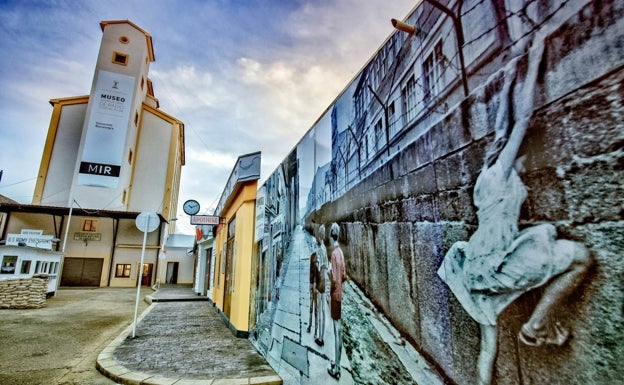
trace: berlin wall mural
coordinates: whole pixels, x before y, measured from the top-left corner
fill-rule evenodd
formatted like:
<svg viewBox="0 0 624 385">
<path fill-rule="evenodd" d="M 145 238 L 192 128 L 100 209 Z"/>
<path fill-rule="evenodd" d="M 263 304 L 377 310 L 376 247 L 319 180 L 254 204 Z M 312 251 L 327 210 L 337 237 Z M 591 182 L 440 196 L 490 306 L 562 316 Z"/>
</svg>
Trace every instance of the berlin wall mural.
<svg viewBox="0 0 624 385">
<path fill-rule="evenodd" d="M 262 186 L 259 195 L 263 227 L 258 234 L 258 280 L 252 341 L 287 384 L 611 384 L 622 380 L 624 297 L 623 144 L 624 136 L 624 5 L 623 1 L 469 0 L 465 1 L 423 1 L 404 21 L 415 28 L 414 33 L 394 32 L 335 100 Z"/>
</svg>

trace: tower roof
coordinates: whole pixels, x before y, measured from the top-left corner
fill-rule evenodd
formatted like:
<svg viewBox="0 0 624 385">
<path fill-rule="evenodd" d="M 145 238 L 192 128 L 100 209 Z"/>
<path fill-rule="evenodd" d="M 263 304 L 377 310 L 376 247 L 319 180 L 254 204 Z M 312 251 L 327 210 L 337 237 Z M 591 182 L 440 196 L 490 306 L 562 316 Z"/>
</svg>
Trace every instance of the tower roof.
<svg viewBox="0 0 624 385">
<path fill-rule="evenodd" d="M 100 21 L 100 25 L 103 32 L 105 30 L 106 26 L 114 24 L 127 24 L 138 30 L 140 32 L 144 34 L 146 38 L 146 42 L 148 49 L 149 60 L 154 63 L 155 57 L 153 48 L 152 39 L 151 35 L 143 29 L 138 26 L 132 22 L 128 20 L 113 20 L 111 21 Z"/>
</svg>

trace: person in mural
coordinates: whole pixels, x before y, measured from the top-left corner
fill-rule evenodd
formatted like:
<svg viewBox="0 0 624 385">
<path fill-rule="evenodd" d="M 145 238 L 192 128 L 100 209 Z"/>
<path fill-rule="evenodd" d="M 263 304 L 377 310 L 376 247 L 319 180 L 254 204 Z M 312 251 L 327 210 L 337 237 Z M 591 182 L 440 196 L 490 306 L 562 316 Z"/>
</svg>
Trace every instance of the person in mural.
<svg viewBox="0 0 624 385">
<path fill-rule="evenodd" d="M 492 146 L 487 152 L 484 166 L 476 181 L 473 194 L 474 203 L 477 208 L 478 228 L 468 241 L 456 242 L 448 251 L 438 271 L 439 275 L 452 291 L 469 315 L 480 324 L 481 340 L 477 366 L 478 384 L 491 384 L 497 351 L 497 318 L 507 306 L 525 292 L 543 286 L 543 293 L 532 314 L 519 332 L 518 339 L 528 346 L 540 346 L 546 344 L 562 345 L 569 338 L 569 332 L 555 318 L 557 306 L 579 285 L 591 263 L 590 253 L 584 245 L 573 241 L 556 239 L 556 228 L 551 224 L 539 224 L 519 231 L 518 222 L 521 207 L 527 195 L 527 189 L 518 175 L 523 169 L 524 156 L 517 157 L 534 107 L 534 90 L 544 49 L 544 39 L 542 34 L 534 39 L 528 55 L 528 67 L 520 92 L 513 92 L 517 81 L 518 57 L 505 68 L 505 77 L 495 123 L 495 138 Z"/>
<path fill-rule="evenodd" d="M 318 266 L 317 257 L 317 253 L 313 252 L 310 257 L 309 278 L 309 294 L 310 298 L 309 313 L 309 319 L 308 323 L 307 332 L 310 333 L 313 321 L 314 321 L 314 333 L 316 337 L 318 326 L 318 311 L 317 288 Z"/>
<path fill-rule="evenodd" d="M 331 255 L 331 266 L 329 271 L 330 285 L 330 297 L 331 301 L 330 308 L 331 317 L 333 322 L 335 345 L 335 359 L 328 369 L 328 373 L 336 379 L 340 379 L 340 363 L 342 347 L 341 313 L 342 295 L 342 287 L 347 278 L 345 266 L 344 255 L 338 242 L 340 230 L 338 223 L 332 223 L 330 230 L 330 237 L 332 250 Z"/>
<path fill-rule="evenodd" d="M 316 252 L 318 265 L 316 281 L 317 308 L 317 331 L 315 334 L 315 343 L 320 346 L 324 345 L 325 313 L 325 304 L 327 300 L 325 293 L 326 292 L 327 270 L 328 259 L 327 258 L 327 253 L 324 241 L 325 235 L 325 226 L 321 225 L 316 233 L 317 248 Z"/>
</svg>

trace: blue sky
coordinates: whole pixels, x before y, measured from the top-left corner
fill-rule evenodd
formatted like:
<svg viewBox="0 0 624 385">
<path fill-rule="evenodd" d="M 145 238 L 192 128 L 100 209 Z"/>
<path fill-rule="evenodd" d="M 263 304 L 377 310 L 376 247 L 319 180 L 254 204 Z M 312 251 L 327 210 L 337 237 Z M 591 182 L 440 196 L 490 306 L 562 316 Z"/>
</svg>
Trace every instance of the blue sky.
<svg viewBox="0 0 624 385">
<path fill-rule="evenodd" d="M 268 177 L 393 31 L 390 18 L 404 19 L 418 1 L 399 0 L 233 1 L 224 0 L 62 1 L 0 0 L 0 170 L 4 170 L 0 186 L 0 194 L 24 203 L 30 204 L 52 110 L 49 99 L 89 94 L 101 37 L 100 21 L 129 19 L 152 35 L 156 61 L 151 65 L 149 74 L 161 109 L 184 122 L 186 129 L 186 164 L 183 168 L 179 202 L 192 198 L 200 202 L 203 213 L 212 213 L 238 155 L 262 150 L 262 182 Z M 180 231 L 191 231 L 187 221 L 180 212 L 178 226 Z"/>
</svg>

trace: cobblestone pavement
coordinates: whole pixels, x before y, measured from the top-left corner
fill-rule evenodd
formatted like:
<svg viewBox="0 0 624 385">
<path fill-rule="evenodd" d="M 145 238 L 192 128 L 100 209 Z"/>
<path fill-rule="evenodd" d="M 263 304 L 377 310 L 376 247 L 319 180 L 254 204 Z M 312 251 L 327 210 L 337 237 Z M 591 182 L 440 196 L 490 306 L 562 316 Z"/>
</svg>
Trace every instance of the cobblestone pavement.
<svg viewBox="0 0 624 385">
<path fill-rule="evenodd" d="M 193 293 L 190 288 L 175 289 L 168 287 L 148 297 L 153 303 L 138 321 L 135 338 L 131 338 L 131 327 L 123 333 L 98 357 L 98 368 L 102 373 L 119 382 L 126 384 L 199 384 L 226 383 L 282 384 L 281 379 L 246 338 L 236 338 L 227 327 L 211 302 L 200 299 L 192 300 Z M 171 291 L 177 289 L 177 294 Z"/>
</svg>

